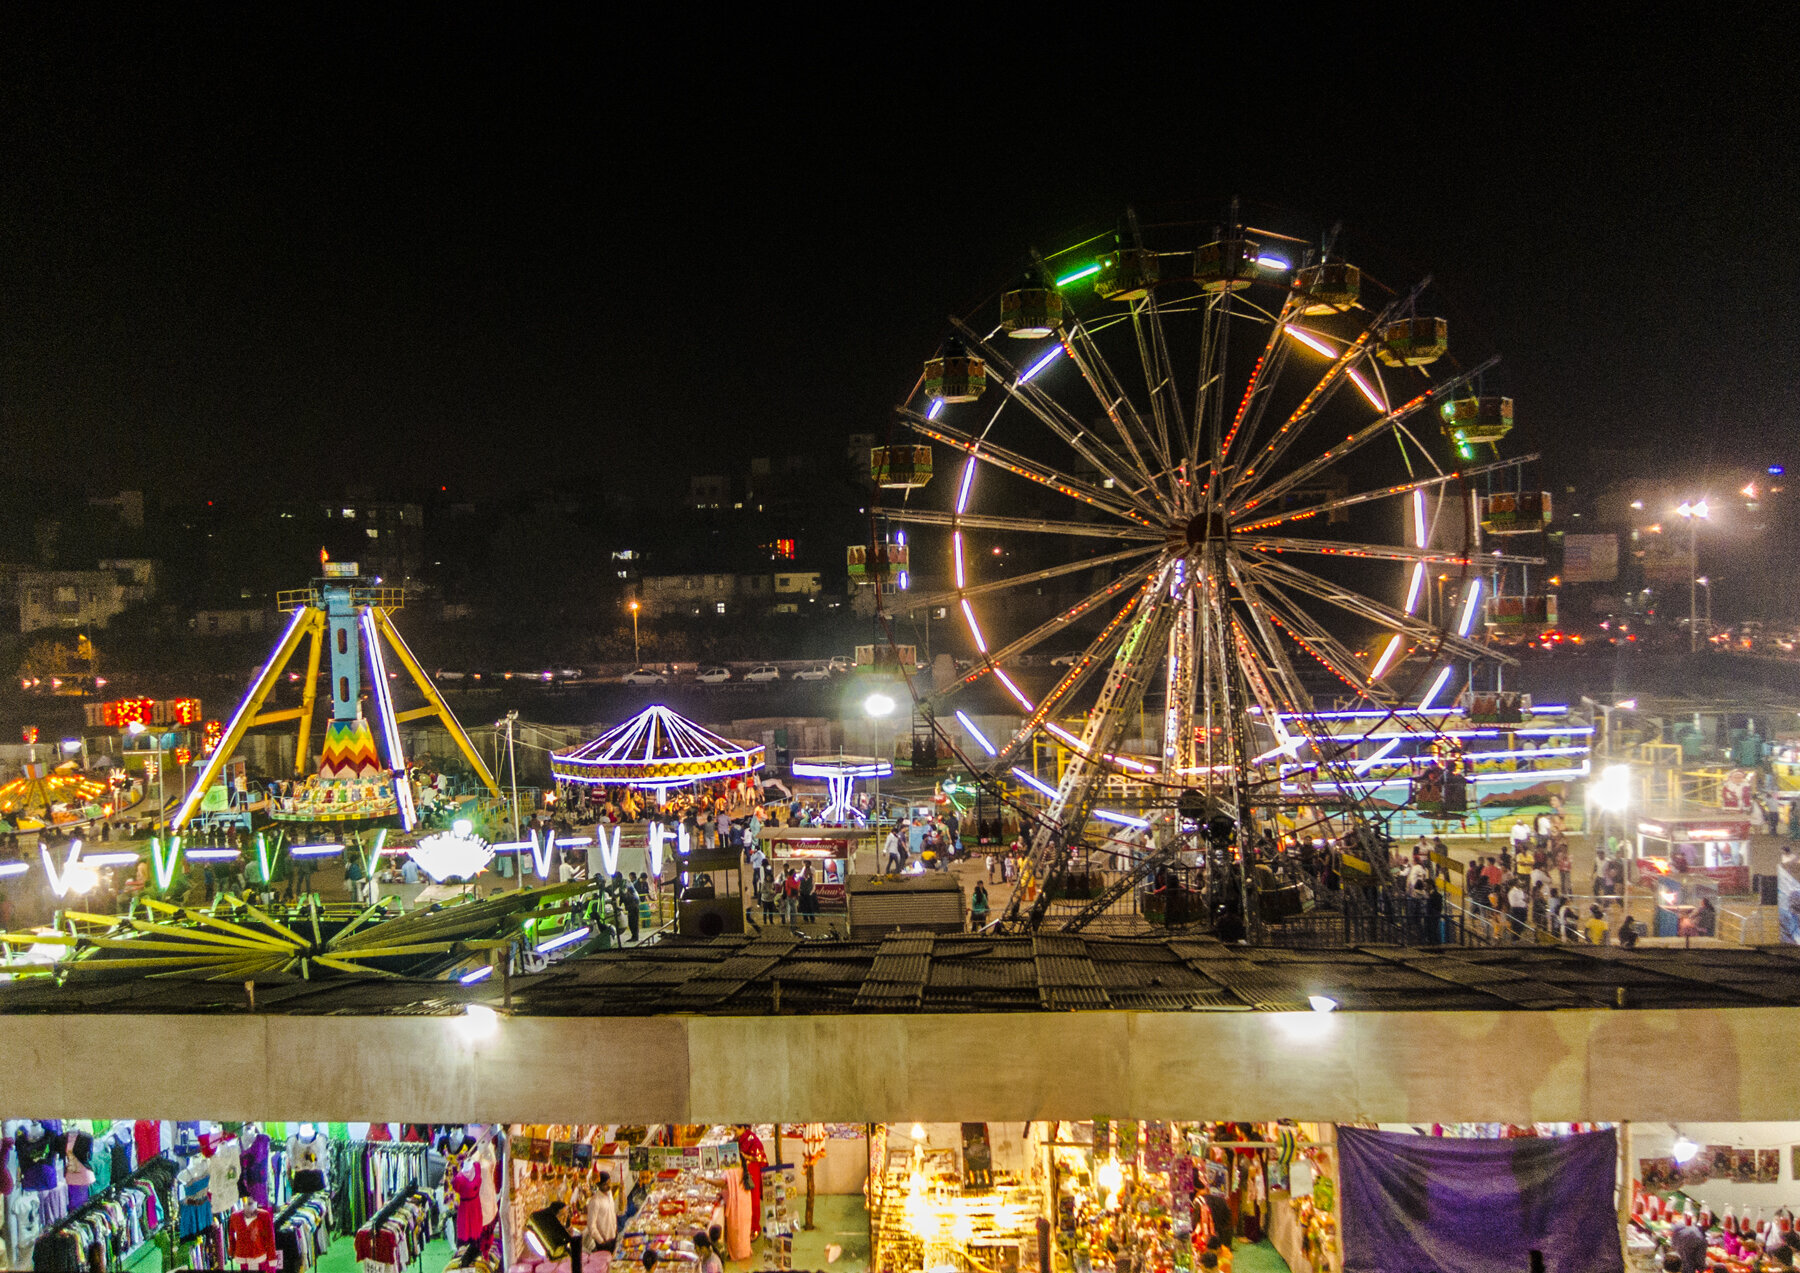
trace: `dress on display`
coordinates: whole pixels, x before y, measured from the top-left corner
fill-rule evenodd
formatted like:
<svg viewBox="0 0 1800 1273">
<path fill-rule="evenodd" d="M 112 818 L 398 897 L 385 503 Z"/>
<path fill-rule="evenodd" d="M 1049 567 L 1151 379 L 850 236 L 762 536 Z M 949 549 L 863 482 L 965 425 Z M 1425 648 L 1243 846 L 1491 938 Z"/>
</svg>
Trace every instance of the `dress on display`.
<svg viewBox="0 0 1800 1273">
<path fill-rule="evenodd" d="M 276 1249 L 272 1212 L 259 1206 L 253 1210 L 241 1210 L 231 1216 L 228 1224 L 227 1249 L 233 1260 L 241 1264 L 258 1265 L 275 1257 Z"/>
<path fill-rule="evenodd" d="M 481 1180 L 484 1174 L 481 1163 L 471 1154 L 463 1159 L 451 1179 L 451 1187 L 457 1199 L 455 1226 L 456 1240 L 459 1245 L 478 1240 L 486 1227 L 482 1219 Z"/>
</svg>

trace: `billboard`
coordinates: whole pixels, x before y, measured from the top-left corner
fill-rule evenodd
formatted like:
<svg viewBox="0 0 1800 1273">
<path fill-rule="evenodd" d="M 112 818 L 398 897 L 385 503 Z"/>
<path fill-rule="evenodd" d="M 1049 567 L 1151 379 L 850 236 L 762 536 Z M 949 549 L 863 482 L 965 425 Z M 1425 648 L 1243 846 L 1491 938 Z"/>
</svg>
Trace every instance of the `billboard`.
<svg viewBox="0 0 1800 1273">
<path fill-rule="evenodd" d="M 1566 534 L 1563 538 L 1562 580 L 1567 584 L 1612 582 L 1618 578 L 1618 537 L 1613 534 Z"/>
</svg>

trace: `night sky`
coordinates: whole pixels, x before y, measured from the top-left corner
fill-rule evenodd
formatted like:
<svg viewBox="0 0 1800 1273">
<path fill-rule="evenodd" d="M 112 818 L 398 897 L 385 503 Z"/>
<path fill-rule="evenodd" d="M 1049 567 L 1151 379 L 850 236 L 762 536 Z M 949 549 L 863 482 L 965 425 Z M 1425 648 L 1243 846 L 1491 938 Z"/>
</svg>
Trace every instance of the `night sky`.
<svg viewBox="0 0 1800 1273">
<path fill-rule="evenodd" d="M 1233 197 L 1382 245 L 1386 258 L 1435 275 L 1456 332 L 1505 355 L 1499 386 L 1518 400 L 1517 450 L 1543 448 L 1584 480 L 1588 445 L 1629 445 L 1656 467 L 1712 459 L 1795 462 L 1799 195 L 1789 20 L 1719 5 L 1674 19 L 1636 14 L 1526 29 L 1516 15 L 1403 5 L 1358 8 L 1354 25 L 1322 26 L 1304 11 L 1242 7 L 1182 29 L 1038 7 L 850 9 L 722 27 L 711 5 L 567 28 L 525 26 L 507 9 L 486 26 L 412 8 L 418 28 L 357 13 L 307 21 L 246 8 L 9 10 L 0 24 L 0 395 L 12 488 L 326 494 L 348 482 L 498 494 L 529 487 L 607 484 L 838 441 L 849 431 L 881 431 L 953 312 L 967 310 L 1014 274 L 1030 244 L 1050 249 L 1112 224 L 1128 201 L 1149 212 L 1211 219 Z"/>
</svg>

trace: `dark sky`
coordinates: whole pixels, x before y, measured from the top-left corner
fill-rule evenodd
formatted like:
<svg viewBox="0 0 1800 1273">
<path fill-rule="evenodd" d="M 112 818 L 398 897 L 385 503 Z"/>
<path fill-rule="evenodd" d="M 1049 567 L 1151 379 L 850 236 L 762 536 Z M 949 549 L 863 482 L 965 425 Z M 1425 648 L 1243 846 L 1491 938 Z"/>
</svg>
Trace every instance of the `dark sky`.
<svg viewBox="0 0 1800 1273">
<path fill-rule="evenodd" d="M 880 429 L 944 326 L 1013 273 L 1027 245 L 1055 246 L 1112 221 L 1125 203 L 1210 218 L 1233 196 L 1330 224 L 1437 278 L 1452 319 L 1506 357 L 1501 384 L 1518 399 L 1519 441 L 1578 462 L 1588 442 L 1638 445 L 1659 461 L 1794 456 L 1800 194 L 1789 20 L 1718 4 L 1680 17 L 1569 6 L 1570 24 L 1520 26 L 1524 6 L 1444 27 L 1464 6 L 1359 6 L 1354 24 L 1321 26 L 1304 8 L 1221 7 L 1196 26 L 1164 27 L 1113 8 L 847 8 L 719 26 L 717 6 L 636 7 L 604 25 L 526 27 L 506 8 L 487 26 L 408 9 L 420 23 L 242 7 L 8 9 L 0 25 L 0 405 L 14 481 L 168 490 L 324 491 L 357 480 L 493 493 L 537 483 L 603 483 L 693 467 L 707 450 L 737 459 Z"/>
</svg>

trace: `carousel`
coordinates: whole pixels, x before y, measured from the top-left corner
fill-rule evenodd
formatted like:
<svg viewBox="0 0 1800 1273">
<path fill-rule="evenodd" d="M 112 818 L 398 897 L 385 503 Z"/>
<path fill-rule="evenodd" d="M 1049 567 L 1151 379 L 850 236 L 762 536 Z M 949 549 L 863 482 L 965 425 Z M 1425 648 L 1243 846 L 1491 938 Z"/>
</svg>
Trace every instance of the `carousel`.
<svg viewBox="0 0 1800 1273">
<path fill-rule="evenodd" d="M 654 705 L 589 742 L 552 754 L 551 767 L 556 781 L 583 787 L 632 787 L 654 791 L 657 803 L 665 803 L 671 789 L 701 782 L 726 780 L 755 773 L 763 766 L 765 748 L 760 744 L 728 739 L 691 722 L 665 706 Z"/>
</svg>

